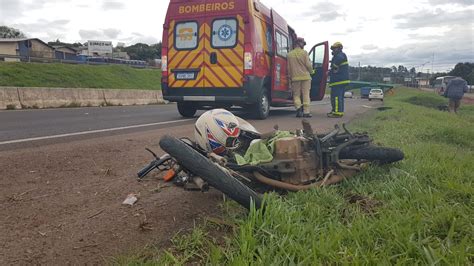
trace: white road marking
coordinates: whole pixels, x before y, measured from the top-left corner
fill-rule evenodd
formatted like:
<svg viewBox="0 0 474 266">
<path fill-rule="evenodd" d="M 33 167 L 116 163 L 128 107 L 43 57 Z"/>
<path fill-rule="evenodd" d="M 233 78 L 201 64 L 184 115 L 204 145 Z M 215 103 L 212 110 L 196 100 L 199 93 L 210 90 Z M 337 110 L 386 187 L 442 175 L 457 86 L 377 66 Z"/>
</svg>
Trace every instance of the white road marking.
<svg viewBox="0 0 474 266">
<path fill-rule="evenodd" d="M 138 125 L 127 126 L 114 128 L 95 130 L 78 132 L 70 133 L 55 135 L 39 137 L 22 139 L 12 140 L 0 142 L 0 145 L 3 145 L 19 143 L 36 141 L 43 140 L 59 138 L 67 137 L 84 135 L 100 133 L 107 132 L 117 131 L 129 129 L 140 128 L 160 125 L 164 125 L 189 121 L 195 120 L 193 119 L 182 119 L 184 120 L 169 121 L 154 123 Z"/>
<path fill-rule="evenodd" d="M 55 135 L 39 137 L 12 140 L 0 142 L 0 146 L 3 145 L 20 143 L 36 141 L 52 139 L 84 135 L 100 133 L 116 131 L 153 126 L 170 124 L 191 121 L 195 119 L 182 119 L 184 120 L 169 121 L 147 124 L 129 126 L 105 129 L 86 131 L 70 133 Z M 295 107 L 281 107 L 279 108 L 271 108 L 274 110 L 293 110 Z M 320 105 L 325 105 L 329 102 L 323 101 L 324 102 L 312 103 L 311 106 Z"/>
</svg>

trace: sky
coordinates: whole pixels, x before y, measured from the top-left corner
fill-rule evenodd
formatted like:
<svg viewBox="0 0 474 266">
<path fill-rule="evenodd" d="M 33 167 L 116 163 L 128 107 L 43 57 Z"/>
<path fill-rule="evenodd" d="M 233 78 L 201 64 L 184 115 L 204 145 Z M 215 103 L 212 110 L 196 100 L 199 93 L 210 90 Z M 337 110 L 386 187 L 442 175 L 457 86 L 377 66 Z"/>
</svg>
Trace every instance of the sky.
<svg viewBox="0 0 474 266">
<path fill-rule="evenodd" d="M 260 0 L 267 6 L 274 9 L 288 21 L 298 34 L 306 39 L 309 45 L 328 40 L 331 44 L 338 40 L 344 44 L 344 49 L 352 66 L 365 65 L 384 67 L 403 65 L 408 68 L 414 67 L 419 71 L 441 72 L 452 69 L 457 62 L 474 62 L 474 0 L 359 0 L 355 1 L 341 0 Z M 162 26 L 166 12 L 168 0 L 80 0 L 0 0 L 0 24 L 19 29 L 29 37 L 39 38 L 45 41 L 86 42 L 88 40 L 111 40 L 115 44 L 122 42 L 128 45 L 140 42 L 151 44 L 161 40 Z"/>
</svg>

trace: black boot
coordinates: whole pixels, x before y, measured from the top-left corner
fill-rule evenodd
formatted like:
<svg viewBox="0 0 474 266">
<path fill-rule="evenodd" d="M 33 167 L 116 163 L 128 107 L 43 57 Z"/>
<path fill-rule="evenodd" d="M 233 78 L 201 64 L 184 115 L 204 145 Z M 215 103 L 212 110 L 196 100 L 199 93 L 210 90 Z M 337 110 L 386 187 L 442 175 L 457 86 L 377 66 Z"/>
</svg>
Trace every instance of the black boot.
<svg viewBox="0 0 474 266">
<path fill-rule="evenodd" d="M 327 115 L 329 118 L 342 118 L 343 116 L 343 114 L 341 113 L 331 113 Z"/>
<path fill-rule="evenodd" d="M 303 107 L 299 107 L 301 108 L 297 109 L 296 113 L 296 117 L 303 117 Z"/>
</svg>

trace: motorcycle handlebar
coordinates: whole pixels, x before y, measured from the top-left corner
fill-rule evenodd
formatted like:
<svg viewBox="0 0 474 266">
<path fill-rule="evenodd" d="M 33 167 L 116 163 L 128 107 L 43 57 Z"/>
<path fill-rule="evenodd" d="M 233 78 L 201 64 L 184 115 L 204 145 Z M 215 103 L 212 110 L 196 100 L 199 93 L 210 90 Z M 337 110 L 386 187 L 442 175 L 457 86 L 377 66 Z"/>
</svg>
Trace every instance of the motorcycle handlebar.
<svg viewBox="0 0 474 266">
<path fill-rule="evenodd" d="M 154 160 L 148 165 L 139 172 L 137 174 L 138 178 L 141 179 L 145 177 L 147 175 L 153 170 L 163 164 L 167 161 L 171 159 L 172 158 L 168 155 L 165 155 L 163 156 L 157 160 Z"/>
<path fill-rule="evenodd" d="M 153 160 L 149 165 L 144 168 L 139 172 L 137 174 L 138 178 L 141 179 L 151 172 L 151 171 L 157 167 L 158 167 L 157 160 Z"/>
</svg>

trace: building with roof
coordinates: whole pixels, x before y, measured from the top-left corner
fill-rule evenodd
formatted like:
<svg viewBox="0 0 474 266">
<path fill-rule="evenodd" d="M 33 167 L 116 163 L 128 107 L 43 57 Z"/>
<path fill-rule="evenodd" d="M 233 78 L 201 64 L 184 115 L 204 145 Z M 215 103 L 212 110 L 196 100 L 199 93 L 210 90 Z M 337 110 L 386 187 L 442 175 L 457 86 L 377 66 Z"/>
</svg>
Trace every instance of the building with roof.
<svg viewBox="0 0 474 266">
<path fill-rule="evenodd" d="M 68 60 L 73 61 L 77 60 L 77 51 L 74 49 L 70 47 L 64 46 L 53 46 L 55 50 L 55 58 L 61 60 Z"/>
<path fill-rule="evenodd" d="M 41 58 L 54 59 L 55 57 L 55 49 L 51 46 L 39 39 L 35 38 L 21 38 L 19 39 L 0 39 L 0 61 L 24 61 L 28 60 L 33 57 Z"/>
</svg>

